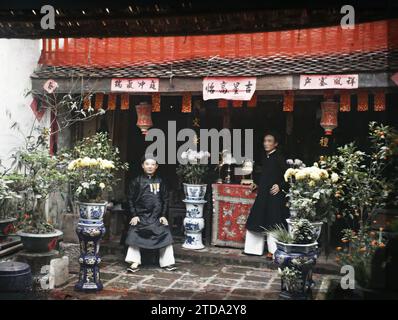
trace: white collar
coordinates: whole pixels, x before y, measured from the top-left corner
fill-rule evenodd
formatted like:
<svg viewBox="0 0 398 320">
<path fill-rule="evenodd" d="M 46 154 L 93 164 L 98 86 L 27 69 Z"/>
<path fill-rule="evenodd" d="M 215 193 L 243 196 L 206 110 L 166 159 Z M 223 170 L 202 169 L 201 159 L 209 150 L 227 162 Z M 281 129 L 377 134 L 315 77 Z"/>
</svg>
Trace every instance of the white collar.
<svg viewBox="0 0 398 320">
<path fill-rule="evenodd" d="M 267 154 L 267 158 L 269 158 L 270 155 L 276 151 L 276 149 L 273 149 L 272 151 Z"/>
</svg>

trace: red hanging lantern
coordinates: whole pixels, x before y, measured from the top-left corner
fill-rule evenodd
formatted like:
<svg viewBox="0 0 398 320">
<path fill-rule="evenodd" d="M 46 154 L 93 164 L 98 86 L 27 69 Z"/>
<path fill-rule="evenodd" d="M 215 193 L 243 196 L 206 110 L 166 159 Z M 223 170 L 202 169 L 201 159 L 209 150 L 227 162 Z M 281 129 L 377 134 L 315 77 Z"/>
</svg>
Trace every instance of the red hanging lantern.
<svg viewBox="0 0 398 320">
<path fill-rule="evenodd" d="M 243 101 L 241 100 L 232 100 L 232 106 L 235 108 L 241 108 L 243 105 Z"/>
<path fill-rule="evenodd" d="M 322 112 L 320 124 L 324 129 L 325 131 L 325 135 L 331 135 L 334 129 L 337 127 L 338 123 L 338 103 L 330 99 L 321 103 L 321 110 Z"/>
<path fill-rule="evenodd" d="M 293 112 L 294 106 L 294 98 L 293 91 L 287 91 L 284 93 L 283 106 L 283 111 L 286 112 Z"/>
<path fill-rule="evenodd" d="M 151 128 L 153 124 L 151 116 L 151 112 L 152 106 L 146 102 L 142 102 L 138 105 L 136 105 L 137 119 L 137 121 L 136 125 L 141 129 L 142 133 L 142 134 L 146 135 L 149 128 Z"/>
<path fill-rule="evenodd" d="M 104 93 L 96 93 L 95 96 L 95 109 L 96 111 L 103 107 Z"/>
<path fill-rule="evenodd" d="M 247 102 L 247 107 L 252 108 L 252 107 L 256 107 L 257 103 L 257 95 L 258 94 L 254 93 L 250 101 Z"/>
<path fill-rule="evenodd" d="M 129 108 L 129 94 L 127 93 L 123 93 L 121 96 L 121 110 L 128 110 Z"/>
<path fill-rule="evenodd" d="M 381 111 L 385 111 L 385 95 L 384 91 L 380 90 L 379 90 L 375 93 L 374 98 L 374 111 L 378 112 Z"/>
<path fill-rule="evenodd" d="M 108 96 L 108 108 L 106 109 L 111 110 L 115 110 L 116 106 L 116 94 L 112 93 L 111 92 Z"/>
<path fill-rule="evenodd" d="M 340 112 L 349 112 L 351 109 L 351 94 L 348 92 L 342 92 L 340 96 Z"/>
<path fill-rule="evenodd" d="M 184 113 L 190 113 L 192 110 L 192 94 L 189 92 L 187 92 L 183 94 L 182 99 L 182 103 L 181 112 Z"/>
<path fill-rule="evenodd" d="M 228 108 L 228 100 L 224 99 L 219 99 L 218 102 L 218 108 Z"/>
<path fill-rule="evenodd" d="M 357 111 L 361 112 L 368 111 L 368 92 L 366 91 L 359 91 L 358 94 L 358 100 Z"/>
<path fill-rule="evenodd" d="M 160 106 L 160 93 L 153 93 L 152 96 L 152 112 L 159 112 L 161 111 Z"/>
</svg>

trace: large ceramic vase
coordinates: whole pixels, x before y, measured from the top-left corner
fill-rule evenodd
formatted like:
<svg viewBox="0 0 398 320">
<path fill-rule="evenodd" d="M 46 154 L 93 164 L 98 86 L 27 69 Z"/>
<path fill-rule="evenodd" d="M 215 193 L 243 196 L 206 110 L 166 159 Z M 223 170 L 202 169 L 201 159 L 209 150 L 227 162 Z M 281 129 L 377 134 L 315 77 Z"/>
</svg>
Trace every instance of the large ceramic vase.
<svg viewBox="0 0 398 320">
<path fill-rule="evenodd" d="M 206 184 L 199 185 L 191 184 L 184 184 L 184 191 L 186 199 L 183 200 L 186 206 L 186 216 L 184 219 L 183 223 L 185 230 L 185 240 L 182 246 L 187 249 L 197 250 L 202 249 L 205 247 L 203 243 L 202 236 L 202 232 L 204 228 L 205 222 L 204 224 L 203 211 L 204 205 L 207 201 L 203 200 L 206 192 Z"/>
<path fill-rule="evenodd" d="M 286 267 L 298 269 L 301 275 L 298 282 L 298 286 L 292 287 L 281 278 L 281 289 L 280 298 L 285 299 L 305 300 L 311 298 L 311 290 L 313 286 L 312 273 L 313 267 L 315 266 L 318 255 L 318 243 L 316 242 L 309 244 L 289 244 L 276 241 L 277 249 L 274 254 L 274 262 L 282 269 Z M 300 261 L 299 266 L 294 262 Z"/>
<path fill-rule="evenodd" d="M 79 279 L 74 288 L 79 291 L 98 291 L 104 289 L 100 278 L 100 270 L 99 266 L 101 259 L 99 255 L 100 241 L 105 233 L 105 227 L 103 221 L 103 217 L 105 213 L 107 205 L 107 202 L 99 203 L 92 203 L 76 202 L 77 207 L 79 214 L 79 221 L 76 230 L 80 244 L 80 253 L 79 260 L 80 266 Z"/>
</svg>

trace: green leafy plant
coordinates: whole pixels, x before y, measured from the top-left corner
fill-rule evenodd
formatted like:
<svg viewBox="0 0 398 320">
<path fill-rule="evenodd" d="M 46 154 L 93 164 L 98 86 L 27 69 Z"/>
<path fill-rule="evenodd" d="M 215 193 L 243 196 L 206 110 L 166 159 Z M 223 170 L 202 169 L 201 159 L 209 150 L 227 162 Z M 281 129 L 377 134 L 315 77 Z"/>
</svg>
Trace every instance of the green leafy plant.
<svg viewBox="0 0 398 320">
<path fill-rule="evenodd" d="M 0 220 L 6 219 L 15 216 L 16 212 L 16 200 L 20 198 L 20 196 L 9 186 L 12 184 L 12 180 L 11 180 L 7 177 L 8 176 L 4 174 L 0 176 Z"/>
<path fill-rule="evenodd" d="M 276 240 L 283 243 L 292 244 L 310 244 L 316 242 L 316 234 L 315 229 L 310 222 L 306 219 L 298 219 L 293 222 L 292 227 L 292 231 L 290 234 L 283 226 L 277 225 L 274 228 L 265 230 L 266 233 L 270 233 Z"/>
<path fill-rule="evenodd" d="M 368 224 L 374 217 L 378 210 L 384 207 L 388 199 L 397 197 L 395 187 L 397 184 L 397 171 L 386 173 L 387 168 L 394 170 L 391 166 L 398 153 L 397 147 L 398 141 L 398 137 L 396 132 L 393 128 L 371 122 L 369 125 L 369 134 L 371 145 L 371 153 L 366 153 L 357 149 L 355 143 L 351 143 L 338 148 L 336 155 L 321 158 L 320 163 L 321 167 L 338 173 L 339 179 L 336 183 L 336 188 L 335 197 L 338 201 L 339 214 L 345 217 L 358 220 L 362 224 Z"/>
<path fill-rule="evenodd" d="M 198 152 L 191 149 L 186 150 L 188 151 L 182 153 L 181 157 L 183 161 L 186 161 L 186 164 L 181 164 L 178 166 L 176 171 L 178 176 L 181 178 L 182 182 L 192 184 L 201 184 L 206 183 L 206 179 L 209 172 L 209 168 L 207 164 L 201 164 L 202 161 L 211 155 L 207 152 L 202 151 Z"/>
<path fill-rule="evenodd" d="M 317 239 L 315 229 L 310 222 L 306 219 L 298 219 L 292 223 L 292 236 L 294 243 L 299 244 L 307 244 L 314 243 Z"/>
<path fill-rule="evenodd" d="M 61 190 L 64 186 L 66 181 L 66 177 L 62 172 L 57 157 L 49 154 L 48 144 L 49 130 L 45 129 L 35 128 L 38 133 L 37 137 L 32 135 L 26 138 L 26 144 L 22 147 L 13 155 L 14 161 L 14 171 L 8 177 L 12 189 L 20 195 L 21 199 L 19 206 L 19 216 L 17 224 L 17 228 L 25 232 L 32 233 L 48 233 L 54 231 L 54 227 L 46 221 L 45 212 L 45 203 L 50 193 Z M 26 219 L 20 217 L 28 217 Z"/>
<path fill-rule="evenodd" d="M 284 227 L 280 225 L 276 225 L 274 228 L 267 230 L 265 230 L 265 233 L 271 233 L 272 236 L 278 241 L 284 243 L 293 243 L 294 241 L 293 237 L 291 235 Z"/>
<path fill-rule="evenodd" d="M 302 291 L 303 285 L 302 275 L 302 271 L 301 271 L 295 267 L 289 267 L 287 266 L 282 268 L 278 268 L 278 273 L 280 276 L 285 290 L 291 293 L 299 293 Z"/>
<path fill-rule="evenodd" d="M 375 253 L 378 248 L 384 248 L 385 246 L 383 240 L 381 230 L 378 234 L 374 231 L 372 231 L 367 227 L 363 227 L 357 232 L 351 229 L 346 229 L 342 230 L 343 236 L 341 240 L 342 246 L 336 248 L 337 252 L 336 259 L 340 265 L 351 265 L 355 271 L 355 278 L 362 287 L 369 287 L 371 279 L 372 263 Z"/>
</svg>

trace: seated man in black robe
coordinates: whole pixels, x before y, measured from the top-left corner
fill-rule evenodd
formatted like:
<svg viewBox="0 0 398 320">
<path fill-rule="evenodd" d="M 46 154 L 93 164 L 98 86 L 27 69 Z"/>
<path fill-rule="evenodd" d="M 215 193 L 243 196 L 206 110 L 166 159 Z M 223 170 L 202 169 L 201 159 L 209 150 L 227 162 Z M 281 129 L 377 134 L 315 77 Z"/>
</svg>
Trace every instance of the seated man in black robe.
<svg viewBox="0 0 398 320">
<path fill-rule="evenodd" d="M 278 149 L 279 140 L 277 133 L 266 133 L 263 141 L 264 151 L 262 165 L 262 170 L 257 192 L 257 196 L 249 214 L 246 225 L 246 232 L 244 253 L 254 255 L 262 255 L 264 250 L 264 229 L 270 229 L 278 225 L 286 225 L 285 219 L 289 217 L 289 211 L 286 205 L 286 192 L 288 188 L 288 184 L 284 180 L 284 174 L 287 168 L 286 161 Z M 275 239 L 268 233 L 267 240 L 268 252 L 267 256 L 271 258 L 276 249 Z"/>
<path fill-rule="evenodd" d="M 127 269 L 130 273 L 138 271 L 141 260 L 140 248 L 151 249 L 159 249 L 159 266 L 170 271 L 176 270 L 172 242 L 172 237 L 166 216 L 168 208 L 168 192 L 164 182 L 156 174 L 158 164 L 154 158 L 146 155 L 142 160 L 143 173 L 131 181 L 129 188 L 128 199 L 131 217 L 130 226 L 126 240 L 126 244 L 129 245 L 125 261 L 132 265 Z"/>
</svg>

